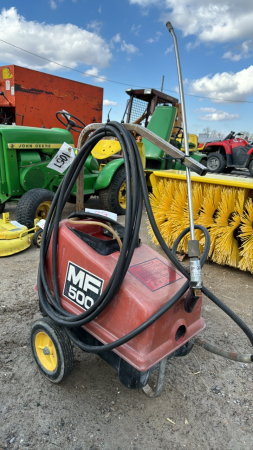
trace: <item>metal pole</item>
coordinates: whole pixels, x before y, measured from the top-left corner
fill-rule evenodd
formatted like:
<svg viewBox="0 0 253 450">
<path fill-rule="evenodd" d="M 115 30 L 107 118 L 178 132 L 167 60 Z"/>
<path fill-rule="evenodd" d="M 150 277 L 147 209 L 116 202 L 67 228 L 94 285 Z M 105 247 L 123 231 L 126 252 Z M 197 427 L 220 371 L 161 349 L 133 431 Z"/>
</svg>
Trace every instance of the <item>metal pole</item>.
<svg viewBox="0 0 253 450">
<path fill-rule="evenodd" d="M 177 39 L 173 28 L 170 22 L 166 22 L 166 26 L 168 30 L 171 34 L 173 38 L 175 50 L 176 59 L 178 75 L 180 97 L 182 109 L 183 128 L 184 134 L 184 141 L 185 155 L 189 157 L 189 149 L 188 138 L 187 127 L 185 107 L 184 96 L 181 67 L 179 55 Z M 191 178 L 190 169 L 186 167 L 187 188 L 188 194 L 189 217 L 190 225 L 190 230 L 191 240 L 195 240 L 194 222 L 193 215 L 192 191 L 191 186 Z"/>
<path fill-rule="evenodd" d="M 163 74 L 161 88 L 161 92 L 163 92 L 164 80 L 164 76 Z"/>
<path fill-rule="evenodd" d="M 188 195 L 189 219 L 190 225 L 190 232 L 191 240 L 188 241 L 188 253 L 190 260 L 190 284 L 194 292 L 194 296 L 199 297 L 199 291 L 202 287 L 201 269 L 199 257 L 200 256 L 199 245 L 198 240 L 195 240 L 194 219 L 193 214 L 192 189 L 191 188 L 191 174 L 190 170 L 187 166 L 186 169 L 187 187 Z M 184 134 L 184 139 L 185 155 L 189 158 L 189 149 L 186 117 L 182 76 L 179 54 L 177 39 L 172 26 L 170 22 L 166 22 L 166 26 L 168 30 L 171 34 L 173 38 L 174 43 L 177 67 L 178 75 L 180 96 L 182 109 L 183 128 Z"/>
</svg>

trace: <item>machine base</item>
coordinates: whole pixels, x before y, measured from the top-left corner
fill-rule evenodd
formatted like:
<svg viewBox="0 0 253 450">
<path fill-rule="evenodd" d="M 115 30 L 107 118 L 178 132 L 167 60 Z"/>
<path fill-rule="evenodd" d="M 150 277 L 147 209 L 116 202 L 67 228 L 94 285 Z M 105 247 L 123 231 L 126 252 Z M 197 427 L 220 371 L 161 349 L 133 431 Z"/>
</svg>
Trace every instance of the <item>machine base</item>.
<svg viewBox="0 0 253 450">
<path fill-rule="evenodd" d="M 167 360 L 172 357 L 185 356 L 193 349 L 193 343 L 189 341 L 173 353 L 146 371 L 142 372 L 136 369 L 113 351 L 104 351 L 97 354 L 118 372 L 120 382 L 129 389 L 136 389 L 143 388 L 144 393 L 152 397 L 159 395 L 162 389 L 165 370 Z M 103 345 L 103 344 L 81 327 L 71 329 L 71 332 L 83 343 L 87 345 L 96 346 Z M 155 394 L 152 390 L 148 383 L 150 375 L 155 369 L 158 369 L 158 373 Z"/>
</svg>

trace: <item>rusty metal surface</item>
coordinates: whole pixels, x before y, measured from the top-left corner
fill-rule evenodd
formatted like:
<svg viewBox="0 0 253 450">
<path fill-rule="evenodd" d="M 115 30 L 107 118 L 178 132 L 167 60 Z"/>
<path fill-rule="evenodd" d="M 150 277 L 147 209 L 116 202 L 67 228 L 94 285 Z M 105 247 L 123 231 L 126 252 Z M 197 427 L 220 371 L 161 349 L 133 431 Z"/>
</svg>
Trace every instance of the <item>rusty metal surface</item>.
<svg viewBox="0 0 253 450">
<path fill-rule="evenodd" d="M 0 91 L 3 91 L 8 100 L 7 102 L 2 95 L 0 98 L 0 107 L 11 107 L 15 117 L 16 124 L 25 126 L 53 128 L 51 127 L 64 128 L 55 116 L 56 111 L 65 110 L 81 119 L 84 123 L 101 122 L 102 118 L 103 89 L 98 87 L 66 79 L 52 75 L 13 65 L 0 66 Z M 75 132 L 71 132 L 76 146 L 79 134 Z"/>
<path fill-rule="evenodd" d="M 253 361 L 253 355 L 249 354 L 242 354 L 229 351 L 227 351 L 217 346 L 206 341 L 202 341 L 201 339 L 197 338 L 194 340 L 194 344 L 199 346 L 210 352 L 220 356 L 224 358 L 230 359 L 234 361 L 246 363 L 252 363 Z"/>
<path fill-rule="evenodd" d="M 178 99 L 155 89 L 132 89 L 126 91 L 126 94 L 132 97 L 135 97 L 145 101 L 150 101 L 155 96 L 159 98 L 163 103 L 170 103 L 174 106 L 178 103 Z M 147 91 L 151 91 L 148 94 Z"/>
<path fill-rule="evenodd" d="M 76 210 L 77 212 L 84 211 L 84 166 L 79 173 L 77 180 L 76 201 Z"/>
</svg>

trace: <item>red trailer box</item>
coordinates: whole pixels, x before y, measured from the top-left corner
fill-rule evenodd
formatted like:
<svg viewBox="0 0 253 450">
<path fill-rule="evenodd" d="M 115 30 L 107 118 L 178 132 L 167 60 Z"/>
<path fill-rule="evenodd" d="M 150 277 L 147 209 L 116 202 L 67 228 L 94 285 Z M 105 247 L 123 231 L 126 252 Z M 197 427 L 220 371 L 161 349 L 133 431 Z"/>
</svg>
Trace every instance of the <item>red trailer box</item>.
<svg viewBox="0 0 253 450">
<path fill-rule="evenodd" d="M 102 122 L 102 116 L 103 88 L 98 87 L 87 84 L 40 72 L 14 65 L 0 67 L 0 124 L 12 124 L 36 127 L 44 127 L 48 128 L 57 127 L 63 127 L 54 115 L 58 111 L 65 110 L 81 119 L 86 124 L 93 122 Z M 79 133 L 72 132 L 76 145 Z"/>
</svg>

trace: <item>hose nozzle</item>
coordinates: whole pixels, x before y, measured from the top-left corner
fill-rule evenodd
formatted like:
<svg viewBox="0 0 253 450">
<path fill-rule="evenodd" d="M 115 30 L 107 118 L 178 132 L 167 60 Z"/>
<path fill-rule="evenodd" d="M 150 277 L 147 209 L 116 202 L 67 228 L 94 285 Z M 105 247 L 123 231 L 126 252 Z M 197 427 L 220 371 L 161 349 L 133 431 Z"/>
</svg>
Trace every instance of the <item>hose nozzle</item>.
<svg viewBox="0 0 253 450">
<path fill-rule="evenodd" d="M 192 288 L 195 289 L 201 289 L 202 287 L 201 268 L 200 261 L 199 256 L 200 258 L 199 241 L 197 240 L 189 240 L 188 243 L 188 255 L 190 259 L 190 283 Z"/>
<path fill-rule="evenodd" d="M 168 21 L 166 24 L 166 26 L 169 32 L 170 32 L 174 29 L 173 28 L 172 24 Z"/>
</svg>

